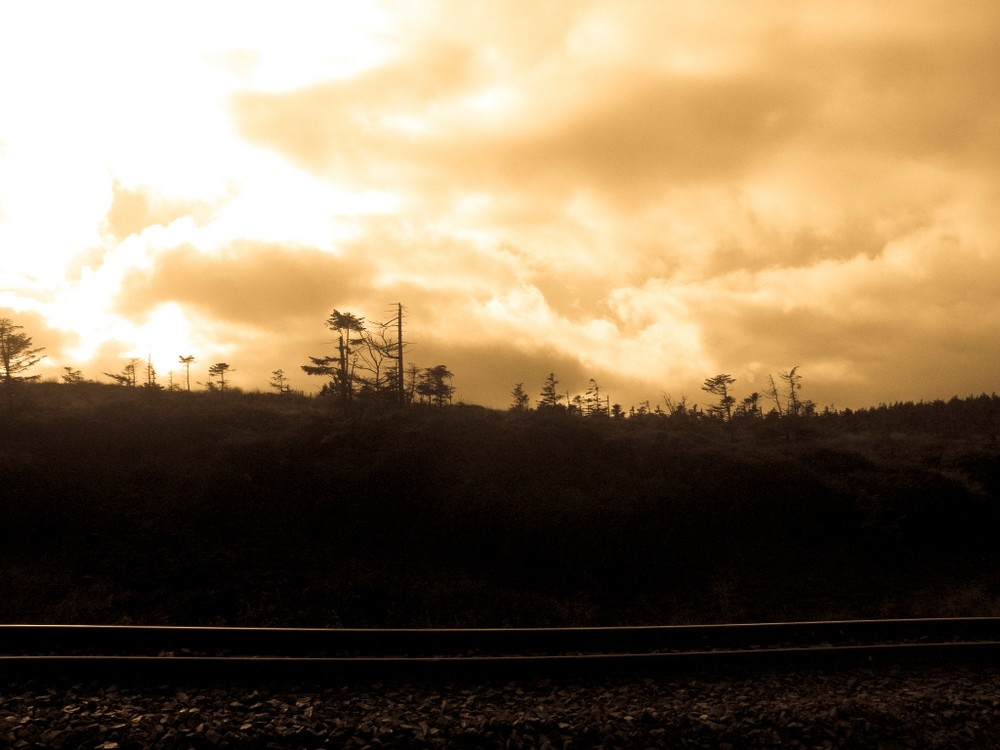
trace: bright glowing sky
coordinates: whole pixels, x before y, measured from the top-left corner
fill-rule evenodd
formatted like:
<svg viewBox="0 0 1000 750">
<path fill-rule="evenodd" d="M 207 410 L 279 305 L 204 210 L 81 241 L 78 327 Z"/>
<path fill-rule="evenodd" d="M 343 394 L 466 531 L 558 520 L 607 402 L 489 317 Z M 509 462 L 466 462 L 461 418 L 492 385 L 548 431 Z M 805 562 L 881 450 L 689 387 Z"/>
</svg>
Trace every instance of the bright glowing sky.
<svg viewBox="0 0 1000 750">
<path fill-rule="evenodd" d="M 626 407 L 665 393 L 706 404 L 701 381 L 722 371 L 737 377 L 736 396 L 765 388 L 767 376 L 799 365 L 805 398 L 838 407 L 996 391 L 1000 364 L 1000 3 L 854 0 L 650 2 L 627 1 L 316 2 L 4 2 L 0 10 L 0 316 L 11 317 L 48 350 L 42 374 L 56 378 L 67 365 L 94 379 L 150 352 L 163 383 L 189 353 L 197 381 L 212 362 L 229 361 L 236 386 L 265 389 L 272 370 L 282 368 L 299 390 L 319 388 L 298 366 L 333 350 L 323 322 L 333 308 L 387 321 L 397 301 L 407 306 L 408 358 L 422 366 L 448 365 L 460 400 L 504 407 L 517 381 L 535 398 L 549 370 L 574 394 L 592 378 Z"/>
</svg>

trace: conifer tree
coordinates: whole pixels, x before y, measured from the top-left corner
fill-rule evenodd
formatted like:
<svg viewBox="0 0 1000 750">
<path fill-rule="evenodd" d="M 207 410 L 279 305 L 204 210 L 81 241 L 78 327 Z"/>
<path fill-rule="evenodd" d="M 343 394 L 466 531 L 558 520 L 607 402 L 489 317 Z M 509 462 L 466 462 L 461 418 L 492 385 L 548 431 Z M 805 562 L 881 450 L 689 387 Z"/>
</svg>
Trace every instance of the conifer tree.
<svg viewBox="0 0 1000 750">
<path fill-rule="evenodd" d="M 517 383 L 511 393 L 513 400 L 509 409 L 511 411 L 519 411 L 521 412 L 529 410 L 529 398 L 523 387 L 523 383 Z"/>
<path fill-rule="evenodd" d="M 219 388 L 222 393 L 225 393 L 226 387 L 226 373 L 233 371 L 229 364 L 224 362 L 220 362 L 210 366 L 209 371 L 210 378 L 215 377 L 219 378 Z"/>
<path fill-rule="evenodd" d="M 24 329 L 7 318 L 0 318 L 0 380 L 6 393 L 8 410 L 12 412 L 14 408 L 14 389 L 16 384 L 39 379 L 39 375 L 24 375 L 23 373 L 35 365 L 44 358 L 44 347 L 33 347 L 32 338 L 20 332 Z"/>
<path fill-rule="evenodd" d="M 555 377 L 554 373 L 550 372 L 543 384 L 539 399 L 537 404 L 539 408 L 555 408 L 559 403 L 559 394 L 556 388 L 558 382 Z"/>
</svg>

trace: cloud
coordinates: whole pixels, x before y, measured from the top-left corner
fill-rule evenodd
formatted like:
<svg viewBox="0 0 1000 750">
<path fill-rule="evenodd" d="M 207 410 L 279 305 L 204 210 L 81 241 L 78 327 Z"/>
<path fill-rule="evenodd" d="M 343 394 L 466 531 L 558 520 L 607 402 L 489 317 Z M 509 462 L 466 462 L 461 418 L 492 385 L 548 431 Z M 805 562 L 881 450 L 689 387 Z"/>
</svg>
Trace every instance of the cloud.
<svg viewBox="0 0 1000 750">
<path fill-rule="evenodd" d="M 1000 305 L 991 287 L 1000 270 L 1000 257 L 968 236 L 931 226 L 887 243 L 878 254 L 820 260 L 798 267 L 771 267 L 753 271 L 737 270 L 702 279 L 650 279 L 643 287 L 617 290 L 613 302 L 623 321 L 640 331 L 660 325 L 663 309 L 674 309 L 676 318 L 693 326 L 690 347 L 676 352 L 690 361 L 701 351 L 700 372 L 730 372 L 745 380 L 738 388 L 760 388 L 767 375 L 799 365 L 825 400 L 855 405 L 902 398 L 943 397 L 991 382 L 989 355 L 1000 329 Z M 675 373 L 677 381 L 696 383 L 698 370 L 686 368 Z"/>
<path fill-rule="evenodd" d="M 148 227 L 156 225 L 166 226 L 183 217 L 192 217 L 199 223 L 205 223 L 211 215 L 211 206 L 203 201 L 175 201 L 167 199 L 147 189 L 126 187 L 117 182 L 113 187 L 113 199 L 106 218 L 106 228 L 115 240 L 120 241 L 131 235 L 139 234 Z"/>
<path fill-rule="evenodd" d="M 278 334 L 289 320 L 324 311 L 331 300 L 356 298 L 372 284 L 373 268 L 359 258 L 344 258 L 315 249 L 243 241 L 230 244 L 220 252 L 203 252 L 187 244 L 158 253 L 154 264 L 145 269 L 135 269 L 125 274 L 116 302 L 117 311 L 129 318 L 139 317 L 163 303 L 174 302 L 219 322 L 236 325 L 249 325 Z"/>
<path fill-rule="evenodd" d="M 637 189 L 645 187 L 657 195 L 667 186 L 738 178 L 792 133 L 804 106 L 801 94 L 789 87 L 764 79 L 737 77 L 696 80 L 663 76 L 632 76 L 617 83 L 611 91 L 597 89 L 594 102 L 582 112 L 574 112 L 539 137 L 526 138 L 505 150 L 501 157 L 512 184 L 543 178 L 559 182 L 564 191 L 584 186 L 607 195 L 612 201 L 635 199 Z"/>
<path fill-rule="evenodd" d="M 309 170 L 378 187 L 428 188 L 454 195 L 476 190 L 537 192 L 555 190 L 562 198 L 582 189 L 598 192 L 607 200 L 618 202 L 681 183 L 716 181 L 740 176 L 792 132 L 808 107 L 796 88 L 762 77 L 733 76 L 706 80 L 647 74 L 597 79 L 585 100 L 565 102 L 564 110 L 543 106 L 535 112 L 535 101 L 484 117 L 466 103 L 473 90 L 472 61 L 459 50 L 443 65 L 438 58 L 407 60 L 347 83 L 338 81 L 293 92 L 240 94 L 234 101 L 234 113 L 241 132 L 251 141 L 271 146 Z M 435 73 L 442 66 L 450 71 L 447 77 Z"/>
<path fill-rule="evenodd" d="M 393 163 L 421 138 L 407 136 L 407 116 L 419 127 L 421 117 L 439 101 L 448 98 L 469 85 L 470 54 L 458 46 L 448 45 L 425 50 L 419 59 L 402 59 L 345 80 L 335 80 L 287 92 L 243 92 L 233 97 L 232 108 L 241 132 L 251 141 L 273 146 L 306 169 L 326 173 L 335 172 L 344 178 L 364 171 L 367 163 L 377 180 L 380 164 Z"/>
</svg>

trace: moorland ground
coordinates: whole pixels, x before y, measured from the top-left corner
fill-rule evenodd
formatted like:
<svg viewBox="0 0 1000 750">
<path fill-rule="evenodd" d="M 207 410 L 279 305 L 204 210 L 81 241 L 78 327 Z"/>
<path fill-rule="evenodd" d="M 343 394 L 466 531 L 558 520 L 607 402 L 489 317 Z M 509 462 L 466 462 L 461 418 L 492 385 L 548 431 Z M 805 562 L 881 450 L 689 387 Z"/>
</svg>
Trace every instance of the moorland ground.
<svg viewBox="0 0 1000 750">
<path fill-rule="evenodd" d="M 584 417 L 556 409 L 514 413 L 469 406 L 351 406 L 292 394 L 182 393 L 92 384 L 25 383 L 0 433 L 1 622 L 29 622 L 332 627 L 617 625 L 868 617 L 1000 614 L 998 396 L 815 415 L 794 421 L 763 417 L 730 426 L 701 415 L 642 414 L 628 418 Z"/>
</svg>

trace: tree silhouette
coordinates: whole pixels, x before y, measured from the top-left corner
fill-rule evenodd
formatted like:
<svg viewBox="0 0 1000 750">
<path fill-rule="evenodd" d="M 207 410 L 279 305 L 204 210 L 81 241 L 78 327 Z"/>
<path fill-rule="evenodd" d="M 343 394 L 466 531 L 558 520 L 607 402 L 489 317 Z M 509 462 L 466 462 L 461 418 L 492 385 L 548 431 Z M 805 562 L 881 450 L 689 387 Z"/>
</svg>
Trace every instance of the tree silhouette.
<svg viewBox="0 0 1000 750">
<path fill-rule="evenodd" d="M 15 324 L 9 319 L 0 317 L 0 369 L 0 376 L 6 395 L 8 411 L 14 412 L 14 392 L 15 384 L 38 379 L 39 375 L 29 376 L 22 374 L 44 358 L 44 347 L 33 347 L 32 338 L 21 332 L 23 327 Z"/>
<path fill-rule="evenodd" d="M 360 395 L 379 397 L 391 393 L 395 399 L 399 386 L 397 341 L 393 337 L 392 333 L 396 326 L 396 319 L 385 322 L 370 322 L 361 330 L 360 335 L 350 341 L 353 347 L 352 356 L 353 379 L 358 385 Z"/>
<path fill-rule="evenodd" d="M 211 365 L 208 370 L 210 378 L 215 377 L 219 378 L 219 388 L 222 393 L 225 393 L 226 387 L 226 373 L 234 371 L 228 363 L 222 362 Z"/>
<path fill-rule="evenodd" d="M 455 388 L 449 382 L 453 375 L 445 365 L 438 365 L 432 368 L 425 368 L 416 387 L 417 394 L 426 402 L 441 405 L 450 402 Z"/>
<path fill-rule="evenodd" d="M 529 410 L 529 398 L 523 387 L 523 383 L 517 383 L 511 392 L 513 400 L 508 410 L 523 412 Z"/>
<path fill-rule="evenodd" d="M 414 363 L 410 363 L 406 367 L 405 375 L 404 398 L 405 403 L 409 404 L 413 402 L 417 395 L 417 387 L 420 381 L 421 374 L 418 365 Z"/>
<path fill-rule="evenodd" d="M 556 388 L 558 382 L 555 377 L 554 373 L 550 372 L 543 384 L 537 406 L 540 408 L 554 408 L 559 405 L 559 395 Z"/>
<path fill-rule="evenodd" d="M 125 373 L 118 374 L 118 373 L 103 372 L 103 374 L 114 380 L 119 385 L 126 387 L 132 386 L 131 380 L 131 376 Z"/>
<path fill-rule="evenodd" d="M 801 382 L 802 376 L 797 373 L 798 366 L 794 366 L 788 373 L 779 373 L 779 377 L 788 385 L 788 400 L 787 413 L 793 416 L 798 416 L 802 405 L 797 396 L 797 391 L 801 389 Z"/>
<path fill-rule="evenodd" d="M 192 355 L 179 355 L 179 362 L 185 366 L 186 380 L 186 390 L 190 393 L 190 365 L 195 361 L 195 357 Z"/>
<path fill-rule="evenodd" d="M 286 394 L 291 392 L 291 387 L 282 369 L 279 369 L 272 372 L 272 377 L 268 385 L 280 394 Z"/>
<path fill-rule="evenodd" d="M 81 370 L 73 368 L 69 366 L 62 367 L 66 371 L 61 377 L 66 384 L 80 384 L 86 382 Z"/>
<path fill-rule="evenodd" d="M 708 413 L 723 418 L 726 422 L 730 422 L 732 417 L 732 408 L 735 403 L 735 398 L 730 395 L 729 388 L 736 381 L 730 374 L 720 374 L 705 380 L 701 389 L 718 397 L 719 403 L 708 408 Z"/>
<path fill-rule="evenodd" d="M 328 327 L 338 333 L 337 383 L 344 401 L 350 401 L 353 395 L 353 381 L 352 344 L 361 343 L 361 335 L 365 329 L 364 324 L 364 318 L 360 318 L 349 312 L 342 313 L 335 308 L 327 320 Z M 351 333 L 358 334 L 352 337 Z"/>
<path fill-rule="evenodd" d="M 402 306 L 397 304 L 397 316 L 386 322 L 368 322 L 355 314 L 334 309 L 326 322 L 329 329 L 337 333 L 337 352 L 335 356 L 309 357 L 311 363 L 300 367 L 305 373 L 330 378 L 322 388 L 321 395 L 332 395 L 343 403 L 353 401 L 355 397 L 386 399 L 407 403 L 405 373 L 399 372 L 402 361 Z M 414 382 L 410 396 L 415 388 Z"/>
<path fill-rule="evenodd" d="M 604 416 L 608 414 L 608 409 L 599 387 L 595 379 L 591 378 L 589 381 L 584 400 L 584 411 L 587 416 Z"/>
<path fill-rule="evenodd" d="M 769 374 L 769 383 L 768 394 L 775 402 L 777 413 L 780 418 L 783 415 L 780 396 L 772 375 Z"/>
<path fill-rule="evenodd" d="M 686 396 L 682 395 L 679 401 L 675 401 L 668 392 L 662 394 L 666 409 L 667 414 L 671 416 L 678 416 L 683 417 L 689 415 L 689 409 Z"/>
<path fill-rule="evenodd" d="M 119 385 L 126 387 L 136 387 L 136 380 L 137 368 L 140 360 L 132 357 L 123 367 L 122 372 L 117 374 L 106 372 L 102 373 L 109 377 Z"/>
<path fill-rule="evenodd" d="M 143 387 L 151 389 L 162 390 L 162 386 L 157 383 L 157 373 L 151 361 L 151 355 L 148 355 L 146 366 L 146 382 Z"/>
<path fill-rule="evenodd" d="M 309 357 L 312 365 L 302 365 L 301 369 L 308 374 L 328 377 L 332 380 L 329 386 L 325 386 L 322 392 L 336 394 L 339 399 L 345 403 L 351 400 L 353 396 L 354 367 L 352 361 L 352 344 L 363 342 L 361 335 L 365 329 L 364 320 L 349 312 L 344 312 L 334 309 L 326 322 L 328 327 L 338 334 L 337 345 L 338 349 L 337 356 Z"/>
<path fill-rule="evenodd" d="M 759 392 L 754 392 L 744 398 L 736 408 L 735 414 L 740 417 L 757 418 L 761 417 L 760 396 Z"/>
</svg>

